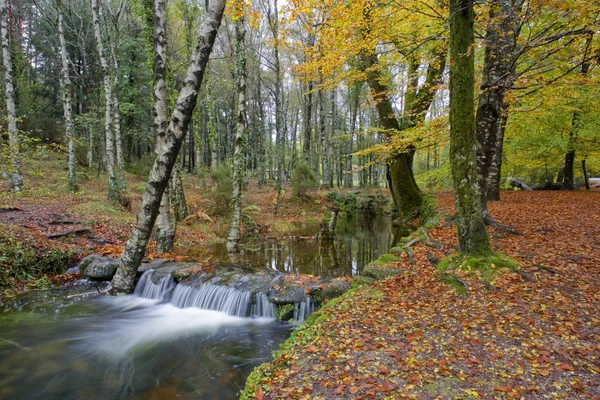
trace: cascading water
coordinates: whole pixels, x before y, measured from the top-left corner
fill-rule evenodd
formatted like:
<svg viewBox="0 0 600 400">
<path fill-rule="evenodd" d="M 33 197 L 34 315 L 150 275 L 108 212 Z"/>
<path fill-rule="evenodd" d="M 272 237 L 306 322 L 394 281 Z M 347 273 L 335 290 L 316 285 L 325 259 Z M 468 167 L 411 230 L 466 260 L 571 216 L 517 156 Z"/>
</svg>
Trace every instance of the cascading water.
<svg viewBox="0 0 600 400">
<path fill-rule="evenodd" d="M 256 293 L 253 297 L 252 292 L 238 290 L 230 287 L 208 284 L 204 284 L 198 287 L 176 284 L 172 277 L 163 277 L 156 285 L 152 280 L 153 271 L 149 270 L 142 275 L 133 293 L 143 298 L 163 300 L 169 300 L 172 305 L 179 308 L 186 308 L 193 307 L 201 309 L 219 311 L 232 316 L 245 317 L 275 318 L 274 306 L 264 293 Z"/>
<path fill-rule="evenodd" d="M 173 278 L 170 276 L 162 277 L 156 285 L 152 280 L 154 272 L 153 270 L 148 270 L 143 274 L 135 288 L 134 294 L 144 298 L 158 300 L 169 300 L 174 289 L 177 285 Z"/>
<path fill-rule="evenodd" d="M 301 323 L 311 315 L 315 310 L 315 304 L 311 300 L 311 299 L 308 295 L 305 300 L 299 303 L 295 303 L 294 316 L 294 321 L 297 323 Z"/>
</svg>

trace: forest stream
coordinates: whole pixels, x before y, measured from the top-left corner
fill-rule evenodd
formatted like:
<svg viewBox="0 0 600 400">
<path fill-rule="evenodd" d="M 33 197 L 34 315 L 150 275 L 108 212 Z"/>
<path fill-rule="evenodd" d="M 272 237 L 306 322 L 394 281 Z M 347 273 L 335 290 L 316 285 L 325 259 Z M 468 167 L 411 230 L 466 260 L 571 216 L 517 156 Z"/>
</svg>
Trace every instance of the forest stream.
<svg viewBox="0 0 600 400">
<path fill-rule="evenodd" d="M 247 298 L 234 298 L 224 289 L 208 300 L 200 290 L 190 299 L 190 288 L 175 284 L 172 278 L 153 284 L 150 272 L 138 282 L 135 294 L 110 298 L 98 294 L 107 283 L 79 282 L 70 287 L 33 291 L 19 298 L 4 302 L 0 310 L 0 357 L 3 361 L 0 371 L 0 399 L 105 399 L 109 398 L 168 399 L 175 397 L 194 399 L 236 399 L 253 367 L 271 359 L 271 354 L 289 335 L 294 325 L 275 320 L 272 303 L 264 303 L 246 307 Z M 364 265 L 389 250 L 396 240 L 390 218 L 382 217 L 366 223 L 340 221 L 334 241 L 323 247 L 317 239 L 306 238 L 316 235 L 317 225 L 303 225 L 287 240 L 275 243 L 257 243 L 246 247 L 238 261 L 263 269 L 275 269 L 283 272 L 316 274 L 333 277 L 358 275 Z M 211 258 L 211 262 L 230 261 L 218 245 L 196 253 L 196 257 Z M 296 320 L 302 320 L 312 311 L 299 304 L 294 315 Z"/>
</svg>

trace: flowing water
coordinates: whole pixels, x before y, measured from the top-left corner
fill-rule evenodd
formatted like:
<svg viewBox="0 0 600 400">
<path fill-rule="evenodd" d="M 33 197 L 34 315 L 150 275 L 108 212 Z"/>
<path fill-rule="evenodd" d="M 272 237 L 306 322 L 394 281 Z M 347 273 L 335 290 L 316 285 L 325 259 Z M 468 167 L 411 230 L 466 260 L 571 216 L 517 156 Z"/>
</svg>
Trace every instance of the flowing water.
<svg viewBox="0 0 600 400">
<path fill-rule="evenodd" d="M 271 358 L 271 353 L 288 337 L 293 326 L 275 320 L 273 306 L 263 293 L 249 293 L 226 287 L 206 284 L 196 288 L 177 284 L 169 277 L 153 282 L 151 269 L 141 277 L 133 295 L 109 298 L 98 294 L 97 284 L 85 283 L 58 289 L 32 292 L 23 297 L 0 304 L 0 399 L 171 399 L 177 397 L 187 399 L 236 399 L 253 367 Z M 326 245 L 314 239 L 298 239 L 277 243 L 258 243 L 250 250 L 246 250 L 236 262 L 250 263 L 257 267 L 327 276 L 357 275 L 364 265 L 389 249 L 395 240 L 389 219 L 379 219 L 369 223 L 340 224 L 336 240 Z M 315 310 L 309 297 L 295 305 L 294 319 L 301 322 Z M 202 254 L 214 261 L 227 260 L 218 246 Z M 298 236 L 314 235 L 319 227 L 308 225 L 299 228 Z"/>
</svg>

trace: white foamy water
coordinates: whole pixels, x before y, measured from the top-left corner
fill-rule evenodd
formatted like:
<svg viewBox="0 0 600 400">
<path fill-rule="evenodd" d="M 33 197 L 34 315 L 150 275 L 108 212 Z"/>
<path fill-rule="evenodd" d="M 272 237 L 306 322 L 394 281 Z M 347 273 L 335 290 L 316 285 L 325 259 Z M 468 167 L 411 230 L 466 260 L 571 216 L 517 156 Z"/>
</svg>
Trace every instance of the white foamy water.
<svg viewBox="0 0 600 400">
<path fill-rule="evenodd" d="M 120 312 L 115 317 L 104 320 L 102 324 L 92 324 L 87 331 L 74 339 L 88 352 L 97 353 L 112 359 L 122 358 L 132 351 L 168 341 L 176 340 L 185 337 L 198 334 L 210 336 L 222 328 L 233 327 L 240 327 L 246 325 L 271 323 L 274 319 L 264 318 L 245 318 L 229 315 L 222 312 L 191 307 L 183 309 L 168 303 L 158 304 L 158 300 L 143 299 L 137 296 L 132 295 L 108 299 L 102 302 L 108 307 L 113 307 Z"/>
</svg>

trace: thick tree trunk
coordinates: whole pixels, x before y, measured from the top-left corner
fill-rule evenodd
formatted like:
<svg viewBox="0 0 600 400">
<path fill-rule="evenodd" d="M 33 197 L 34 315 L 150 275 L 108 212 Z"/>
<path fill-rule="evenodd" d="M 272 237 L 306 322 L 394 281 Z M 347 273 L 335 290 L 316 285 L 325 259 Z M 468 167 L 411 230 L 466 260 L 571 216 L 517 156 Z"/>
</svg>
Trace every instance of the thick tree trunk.
<svg viewBox="0 0 600 400">
<path fill-rule="evenodd" d="M 101 67 L 105 99 L 105 159 L 106 169 L 108 173 L 108 192 L 109 200 L 115 204 L 120 204 L 120 192 L 117 177 L 115 171 L 115 165 L 114 144 L 112 126 L 113 109 L 112 104 L 113 98 L 109 72 L 109 68 L 107 60 L 105 56 L 100 30 L 99 13 L 100 6 L 98 0 L 92 0 L 92 11 L 94 34 Z"/>
<path fill-rule="evenodd" d="M 484 254 L 491 251 L 490 243 L 487 234 L 482 216 L 481 200 L 477 180 L 477 166 L 476 154 L 471 150 L 476 146 L 475 133 L 474 102 L 474 21 L 473 0 L 450 0 L 450 127 L 450 158 L 455 196 L 455 204 L 457 216 L 458 239 L 461 253 L 472 255 Z"/>
<path fill-rule="evenodd" d="M 396 207 L 399 213 L 407 217 L 414 216 L 418 213 L 423 200 L 422 196 L 414 178 L 412 167 L 413 157 L 414 151 L 410 150 L 390 155 L 388 162 L 388 179 Z M 376 54 L 372 53 L 363 57 L 365 68 L 368 71 L 367 78 L 369 86 L 376 104 L 376 109 L 379 116 L 380 123 L 388 140 L 390 139 L 390 135 L 396 134 L 401 131 L 397 118 L 390 99 L 387 94 L 389 90 L 382 84 L 381 75 L 377 67 L 378 62 Z"/>
<path fill-rule="evenodd" d="M 179 165 L 175 165 L 172 173 L 169 190 L 171 204 L 174 212 L 175 220 L 179 222 L 183 221 L 188 215 L 188 211 L 187 202 L 183 186 L 180 167 Z"/>
<path fill-rule="evenodd" d="M 73 124 L 71 112 L 71 83 L 69 75 L 69 68 L 65 37 L 63 27 L 62 1 L 58 5 L 58 20 L 57 27 L 59 39 L 61 62 L 61 69 L 60 80 L 61 90 L 63 97 L 63 112 L 65 123 L 65 132 L 67 141 L 68 157 L 68 174 L 67 185 L 70 191 L 76 190 L 75 151 L 73 132 Z"/>
<path fill-rule="evenodd" d="M 126 244 L 116 273 L 112 280 L 109 293 L 114 294 L 131 292 L 134 287 L 136 273 L 142 261 L 153 226 L 157 216 L 161 199 L 167 186 L 183 140 L 187 131 L 196 103 L 197 97 L 210 54 L 221 22 L 225 6 L 225 0 L 214 0 L 212 8 L 206 16 L 200 28 L 194 50 L 187 71 L 184 85 L 179 94 L 165 138 L 165 145 L 163 150 L 155 160 L 137 217 L 136 223 Z"/>
<path fill-rule="evenodd" d="M 15 95 L 13 81 L 12 59 L 11 59 L 9 26 L 10 22 L 9 12 L 6 0 L 0 0 L 0 28 L 2 39 L 2 54 L 4 70 L 5 89 L 9 140 L 9 148 L 11 165 L 10 178 L 11 189 L 16 192 L 21 191 L 23 187 L 23 179 L 21 171 L 20 149 L 20 141 L 18 135 L 16 124 L 16 118 Z"/>
<path fill-rule="evenodd" d="M 500 186 L 504 133 L 507 120 L 508 105 L 506 101 L 506 94 L 514 85 L 515 77 L 516 57 L 518 57 L 518 48 L 517 41 L 520 30 L 518 23 L 518 13 L 520 6 L 512 0 L 492 0 L 490 7 L 489 20 L 486 33 L 486 44 L 483 71 L 478 105 L 476 115 L 476 126 L 478 181 L 481 193 L 483 210 L 487 213 L 487 201 L 500 201 Z"/>
<path fill-rule="evenodd" d="M 154 66 L 154 102 L 153 106 L 154 126 L 156 134 L 156 151 L 158 157 L 164 149 L 166 136 L 168 125 L 168 118 L 166 84 L 167 45 L 166 34 L 166 0 L 153 0 L 153 30 Z M 155 233 L 158 253 L 171 253 L 173 250 L 175 231 L 175 225 L 171 213 L 169 188 L 166 187 L 161 199 L 158 216 L 156 222 Z"/>
<path fill-rule="evenodd" d="M 244 159 L 243 148 L 247 122 L 246 113 L 246 73 L 245 34 L 246 34 L 244 18 L 239 16 L 235 24 L 236 37 L 235 41 L 236 81 L 237 103 L 237 114 L 233 161 L 233 185 L 232 208 L 232 217 L 226 247 L 229 252 L 235 252 L 238 248 L 240 237 L 241 211 L 242 201 L 242 186 L 244 163 Z"/>
</svg>

